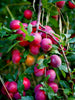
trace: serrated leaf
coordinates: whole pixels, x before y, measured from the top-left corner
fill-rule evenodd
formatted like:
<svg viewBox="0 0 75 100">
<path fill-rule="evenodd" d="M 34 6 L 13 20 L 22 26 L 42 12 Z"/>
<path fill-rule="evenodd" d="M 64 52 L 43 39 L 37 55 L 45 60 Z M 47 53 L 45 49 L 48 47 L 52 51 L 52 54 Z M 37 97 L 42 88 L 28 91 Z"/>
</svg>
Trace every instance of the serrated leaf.
<svg viewBox="0 0 75 100">
<path fill-rule="evenodd" d="M 32 31 L 32 24 L 29 24 L 27 30 L 28 34 L 30 35 Z"/>
</svg>

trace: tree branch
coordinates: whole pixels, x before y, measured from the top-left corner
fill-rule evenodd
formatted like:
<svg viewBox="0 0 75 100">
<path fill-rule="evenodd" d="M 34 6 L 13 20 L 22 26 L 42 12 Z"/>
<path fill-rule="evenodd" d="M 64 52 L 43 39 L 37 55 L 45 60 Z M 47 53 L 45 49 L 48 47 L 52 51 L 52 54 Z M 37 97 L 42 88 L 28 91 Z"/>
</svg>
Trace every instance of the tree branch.
<svg viewBox="0 0 75 100">
<path fill-rule="evenodd" d="M 41 0 L 39 0 L 39 4 L 38 13 L 37 23 L 36 28 L 36 32 L 38 32 L 39 27 L 40 23 L 41 13 L 41 9 L 42 5 Z"/>
</svg>

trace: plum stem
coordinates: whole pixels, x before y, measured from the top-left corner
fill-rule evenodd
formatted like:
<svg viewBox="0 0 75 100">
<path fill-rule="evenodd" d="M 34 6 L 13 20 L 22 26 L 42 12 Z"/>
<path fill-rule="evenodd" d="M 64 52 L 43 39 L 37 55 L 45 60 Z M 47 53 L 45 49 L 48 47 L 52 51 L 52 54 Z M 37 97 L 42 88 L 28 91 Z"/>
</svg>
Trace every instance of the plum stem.
<svg viewBox="0 0 75 100">
<path fill-rule="evenodd" d="M 40 2 L 43 0 L 39 0 L 39 5 L 38 10 L 37 23 L 36 28 L 36 32 L 38 32 L 39 26 L 40 24 L 41 12 L 42 3 Z"/>
</svg>

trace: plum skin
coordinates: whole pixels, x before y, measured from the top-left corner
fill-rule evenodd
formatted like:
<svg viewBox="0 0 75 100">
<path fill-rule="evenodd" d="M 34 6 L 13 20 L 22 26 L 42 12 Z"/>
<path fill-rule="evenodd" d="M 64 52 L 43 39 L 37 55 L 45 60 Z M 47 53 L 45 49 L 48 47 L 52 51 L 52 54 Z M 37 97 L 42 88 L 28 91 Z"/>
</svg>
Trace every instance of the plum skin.
<svg viewBox="0 0 75 100">
<path fill-rule="evenodd" d="M 51 60 L 50 64 L 51 66 L 57 68 L 55 67 L 60 67 L 62 62 L 61 63 L 61 58 L 57 55 L 53 55 L 50 57 Z"/>
<path fill-rule="evenodd" d="M 40 90 L 36 92 L 35 96 L 35 100 L 46 100 L 47 98 L 45 92 L 46 91 Z"/>
<path fill-rule="evenodd" d="M 41 89 L 39 88 L 44 86 L 41 84 L 39 84 L 35 86 L 37 87 L 34 88 L 34 93 L 35 93 Z"/>
<path fill-rule="evenodd" d="M 24 90 L 28 90 L 30 88 L 31 84 L 29 79 L 25 77 L 24 78 L 23 80 Z"/>
<path fill-rule="evenodd" d="M 9 83 L 7 87 L 8 91 L 11 93 L 16 93 L 17 91 L 17 83 L 14 81 L 13 81 Z"/>
<path fill-rule="evenodd" d="M 51 50 L 52 46 L 52 42 L 51 39 L 45 38 L 43 40 L 42 38 L 41 44 L 41 48 L 44 49 L 42 50 L 46 52 L 50 50 Z"/>
<path fill-rule="evenodd" d="M 48 80 L 50 83 L 50 81 L 54 81 L 56 77 L 56 74 L 54 70 L 53 69 L 49 69 L 51 70 L 46 71 L 46 78 L 49 74 L 50 76 Z"/>
<path fill-rule="evenodd" d="M 51 82 L 47 84 L 53 89 L 54 93 L 57 93 L 58 89 L 58 85 L 54 82 Z"/>
</svg>

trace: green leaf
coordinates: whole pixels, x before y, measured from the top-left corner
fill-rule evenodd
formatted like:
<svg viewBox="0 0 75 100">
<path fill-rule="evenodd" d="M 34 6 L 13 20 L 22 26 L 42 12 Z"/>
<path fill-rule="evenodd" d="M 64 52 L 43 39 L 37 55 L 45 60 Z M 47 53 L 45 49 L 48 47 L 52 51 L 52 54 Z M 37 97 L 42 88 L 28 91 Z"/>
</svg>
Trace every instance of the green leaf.
<svg viewBox="0 0 75 100">
<path fill-rule="evenodd" d="M 2 27 L 3 29 L 4 30 L 9 33 L 11 33 L 13 31 L 9 29 L 8 28 L 4 26 Z"/>
<path fill-rule="evenodd" d="M 18 92 L 22 94 L 23 94 L 24 89 L 23 80 L 18 80 L 18 86 L 17 84 L 18 90 Z"/>
<path fill-rule="evenodd" d="M 68 100 L 75 100 L 75 98 L 73 97 L 69 97 Z"/>
<path fill-rule="evenodd" d="M 71 54 L 67 56 L 67 57 L 70 62 L 75 61 L 75 54 Z"/>
<path fill-rule="evenodd" d="M 26 34 L 25 39 L 31 42 L 34 40 L 34 37 L 29 35 L 27 35 Z"/>
<path fill-rule="evenodd" d="M 17 42 L 10 46 L 10 47 L 7 52 L 8 53 L 11 49 L 17 45 L 20 41 L 17 41 Z"/>
<path fill-rule="evenodd" d="M 60 82 L 60 86 L 61 85 L 64 87 L 69 89 L 70 88 L 68 83 L 66 82 L 68 81 L 60 80 L 59 84 Z"/>
<path fill-rule="evenodd" d="M 13 34 L 6 39 L 11 40 L 13 40 L 17 38 L 19 36 L 23 36 L 19 34 Z"/>
<path fill-rule="evenodd" d="M 24 96 L 26 97 L 21 97 L 21 100 L 34 100 L 33 96 Z"/>
<path fill-rule="evenodd" d="M 22 31 L 27 35 L 28 33 L 24 28 L 22 23 L 20 23 L 21 28 L 19 29 Z"/>
<path fill-rule="evenodd" d="M 44 82 L 47 82 L 50 77 L 50 75 L 49 75 L 45 77 Z"/>
<path fill-rule="evenodd" d="M 75 43 L 75 37 L 68 40 L 70 41 L 67 42 L 71 43 Z"/>
<path fill-rule="evenodd" d="M 66 78 L 66 74 L 62 69 L 61 72 L 64 78 Z"/>
<path fill-rule="evenodd" d="M 45 68 L 45 65 L 43 63 L 44 59 L 41 59 L 37 61 L 38 66 L 36 67 L 39 69 Z"/>
<path fill-rule="evenodd" d="M 24 73 L 26 73 L 30 74 L 34 72 L 34 65 L 32 66 L 27 68 Z"/>
<path fill-rule="evenodd" d="M 27 30 L 28 34 L 30 35 L 32 31 L 32 24 L 29 24 Z"/>
<path fill-rule="evenodd" d="M 64 93 L 68 95 L 72 92 L 71 91 L 70 89 L 64 89 Z"/>
<path fill-rule="evenodd" d="M 48 59 L 44 59 L 43 64 L 47 67 L 48 67 L 48 63 L 52 62 L 51 61 L 49 57 Z"/>
<path fill-rule="evenodd" d="M 63 70 L 64 72 L 68 73 L 67 65 L 66 64 L 62 64 L 59 68 L 59 70 Z"/>
<path fill-rule="evenodd" d="M 23 54 L 24 58 L 25 59 L 29 53 L 28 49 L 27 51 L 26 49 Z"/>
</svg>

